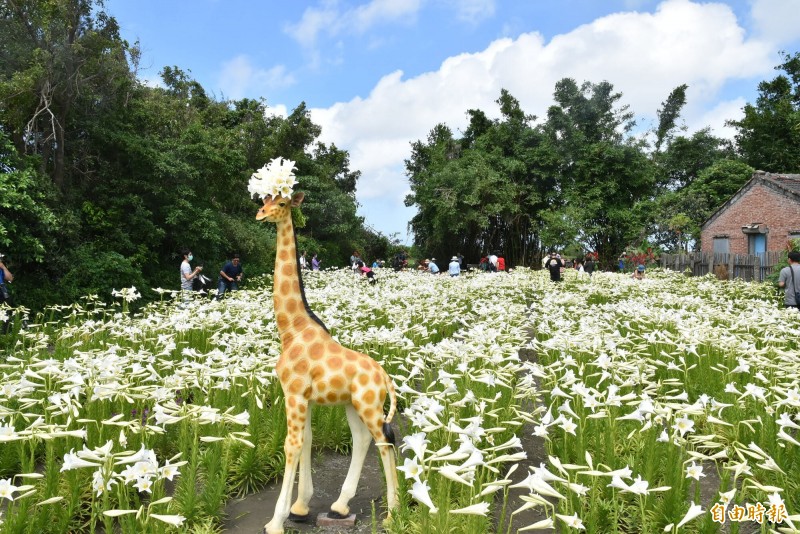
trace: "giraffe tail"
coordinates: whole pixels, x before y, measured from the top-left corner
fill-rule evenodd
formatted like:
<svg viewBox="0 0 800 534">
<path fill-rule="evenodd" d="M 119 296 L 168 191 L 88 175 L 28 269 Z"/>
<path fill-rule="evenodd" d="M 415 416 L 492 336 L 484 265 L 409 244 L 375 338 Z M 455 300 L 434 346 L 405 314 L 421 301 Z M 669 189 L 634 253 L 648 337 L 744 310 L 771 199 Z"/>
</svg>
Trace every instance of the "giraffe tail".
<svg viewBox="0 0 800 534">
<path fill-rule="evenodd" d="M 384 383 L 388 394 L 390 398 L 390 407 L 389 412 L 385 419 L 385 424 L 390 423 L 392 419 L 396 412 L 397 402 L 396 393 L 394 385 L 392 380 L 386 371 L 382 369 L 384 377 Z"/>
<path fill-rule="evenodd" d="M 382 369 L 384 377 L 384 381 L 390 400 L 390 407 L 388 415 L 386 417 L 382 426 L 382 431 L 387 442 L 393 446 L 395 445 L 396 441 L 393 429 L 390 423 L 396 411 L 397 402 L 396 393 L 393 382 L 386 371 Z"/>
</svg>

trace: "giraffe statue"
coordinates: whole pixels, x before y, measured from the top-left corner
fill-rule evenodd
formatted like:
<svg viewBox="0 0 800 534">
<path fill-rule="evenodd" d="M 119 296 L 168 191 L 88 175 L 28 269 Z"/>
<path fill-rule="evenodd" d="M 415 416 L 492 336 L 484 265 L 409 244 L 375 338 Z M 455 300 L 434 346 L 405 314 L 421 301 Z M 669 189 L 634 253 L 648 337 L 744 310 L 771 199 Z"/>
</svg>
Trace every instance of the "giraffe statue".
<svg viewBox="0 0 800 534">
<path fill-rule="evenodd" d="M 277 223 L 277 247 L 274 277 L 274 308 L 282 349 L 275 369 L 285 396 L 285 408 L 287 420 L 287 435 L 285 441 L 285 470 L 283 482 L 273 518 L 264 528 L 266 534 L 284 533 L 283 525 L 288 516 L 297 521 L 307 520 L 309 512 L 308 504 L 313 492 L 310 463 L 311 455 L 311 410 L 314 405 L 329 405 L 346 404 L 346 415 L 352 434 L 353 447 L 351 463 L 339 497 L 331 506 L 329 517 L 342 518 L 349 514 L 349 501 L 354 496 L 370 441 L 374 439 L 379 449 L 387 485 L 387 501 L 389 512 L 396 506 L 398 489 L 394 448 L 394 437 L 390 422 L 396 410 L 396 393 L 391 379 L 378 363 L 368 356 L 343 347 L 333 339 L 320 319 L 311 311 L 305 298 L 297 253 L 296 240 L 290 208 L 300 206 L 305 195 L 298 191 L 290 199 L 280 195 L 266 195 L 255 219 Z M 298 464 L 299 468 L 298 498 L 289 506 Z M 384 404 L 387 394 L 390 398 L 390 412 L 384 417 Z"/>
</svg>

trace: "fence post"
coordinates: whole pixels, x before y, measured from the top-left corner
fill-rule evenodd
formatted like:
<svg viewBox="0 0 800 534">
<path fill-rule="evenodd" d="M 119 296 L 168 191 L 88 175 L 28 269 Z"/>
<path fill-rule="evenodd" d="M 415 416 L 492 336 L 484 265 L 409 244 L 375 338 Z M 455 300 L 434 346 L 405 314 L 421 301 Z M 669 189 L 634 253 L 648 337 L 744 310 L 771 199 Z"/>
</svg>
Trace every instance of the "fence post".
<svg viewBox="0 0 800 534">
<path fill-rule="evenodd" d="M 760 282 L 762 281 L 761 272 L 761 258 L 757 253 L 754 257 L 754 273 L 753 280 Z"/>
<path fill-rule="evenodd" d="M 734 279 L 735 255 L 733 253 L 729 253 L 729 273 L 728 277 L 730 281 Z"/>
<path fill-rule="evenodd" d="M 714 265 L 715 255 L 712 251 L 710 254 L 709 252 L 708 269 L 708 273 L 711 274 L 715 274 L 714 269 Z"/>
</svg>

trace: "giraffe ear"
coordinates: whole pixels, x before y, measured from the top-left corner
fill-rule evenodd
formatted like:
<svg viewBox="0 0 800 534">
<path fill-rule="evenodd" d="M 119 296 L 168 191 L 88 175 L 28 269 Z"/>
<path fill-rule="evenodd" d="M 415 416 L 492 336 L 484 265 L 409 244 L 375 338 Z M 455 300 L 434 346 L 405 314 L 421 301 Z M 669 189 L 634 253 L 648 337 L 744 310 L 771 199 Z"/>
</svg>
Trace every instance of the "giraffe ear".
<svg viewBox="0 0 800 534">
<path fill-rule="evenodd" d="M 304 193 L 302 192 L 296 192 L 292 197 L 291 202 L 291 206 L 297 208 L 295 207 L 299 207 L 302 203 L 304 199 Z"/>
</svg>

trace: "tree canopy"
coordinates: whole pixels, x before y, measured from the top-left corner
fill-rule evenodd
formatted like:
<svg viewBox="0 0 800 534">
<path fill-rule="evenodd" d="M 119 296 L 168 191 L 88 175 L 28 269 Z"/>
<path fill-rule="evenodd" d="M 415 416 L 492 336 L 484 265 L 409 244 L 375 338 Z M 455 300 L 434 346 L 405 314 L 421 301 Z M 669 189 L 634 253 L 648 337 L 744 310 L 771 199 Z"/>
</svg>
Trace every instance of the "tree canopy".
<svg viewBox="0 0 800 534">
<path fill-rule="evenodd" d="M 14 285 L 18 303 L 36 307 L 44 303 L 74 300 L 87 293 L 105 293 L 124 286 L 177 288 L 181 248 L 190 247 L 212 276 L 233 251 L 242 254 L 248 274 L 269 271 L 274 260 L 273 228 L 254 222 L 254 203 L 248 199 L 246 184 L 251 173 L 278 155 L 296 161 L 299 188 L 306 190 L 307 225 L 298 231 L 301 246 L 325 259 L 326 265 L 345 264 L 353 247 L 386 254 L 390 240 L 366 227 L 356 211 L 355 189 L 360 173 L 350 168 L 349 153 L 318 141 L 321 131 L 302 101 L 286 118 L 272 114 L 263 100 L 216 101 L 185 71 L 176 66 L 163 68 L 161 87 L 145 86 L 137 80 L 138 45 L 122 40 L 116 20 L 104 11 L 102 0 L 13 0 L 0 4 L 0 204 L 0 244 L 18 275 Z"/>
</svg>

